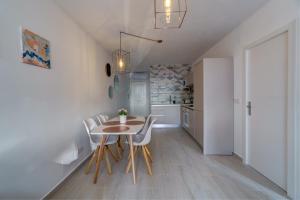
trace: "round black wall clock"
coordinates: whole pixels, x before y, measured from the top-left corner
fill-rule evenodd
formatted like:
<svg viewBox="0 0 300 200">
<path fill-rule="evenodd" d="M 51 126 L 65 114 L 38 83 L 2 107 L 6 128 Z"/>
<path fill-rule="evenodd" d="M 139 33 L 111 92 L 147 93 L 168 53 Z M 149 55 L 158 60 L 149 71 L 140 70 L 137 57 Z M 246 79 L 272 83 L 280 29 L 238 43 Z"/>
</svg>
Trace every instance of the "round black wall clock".
<svg viewBox="0 0 300 200">
<path fill-rule="evenodd" d="M 111 66 L 108 62 L 106 65 L 106 74 L 109 78 L 111 75 Z"/>
</svg>

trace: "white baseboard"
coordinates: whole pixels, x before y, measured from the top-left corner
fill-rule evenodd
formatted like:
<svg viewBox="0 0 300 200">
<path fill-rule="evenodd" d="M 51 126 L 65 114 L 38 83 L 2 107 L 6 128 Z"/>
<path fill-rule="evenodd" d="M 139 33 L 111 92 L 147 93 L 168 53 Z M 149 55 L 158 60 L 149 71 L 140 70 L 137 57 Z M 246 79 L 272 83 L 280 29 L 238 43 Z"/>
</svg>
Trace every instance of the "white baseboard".
<svg viewBox="0 0 300 200">
<path fill-rule="evenodd" d="M 243 158 L 238 154 L 234 152 L 233 155 L 234 156 L 238 158 L 239 160 L 243 162 Z"/>
<path fill-rule="evenodd" d="M 82 164 L 91 156 L 93 152 L 92 152 L 85 157 L 78 163 L 77 164 L 70 172 L 55 185 L 49 192 L 44 195 L 41 199 L 45 199 L 54 191 L 70 176 L 73 172 L 75 172 L 76 169 Z"/>
</svg>

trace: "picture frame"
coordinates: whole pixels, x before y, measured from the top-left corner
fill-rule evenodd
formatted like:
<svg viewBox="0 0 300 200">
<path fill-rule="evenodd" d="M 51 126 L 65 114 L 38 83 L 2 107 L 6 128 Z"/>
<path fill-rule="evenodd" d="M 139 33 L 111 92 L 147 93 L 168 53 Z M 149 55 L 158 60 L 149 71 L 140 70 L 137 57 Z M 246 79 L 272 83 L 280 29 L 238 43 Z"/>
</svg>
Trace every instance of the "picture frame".
<svg viewBox="0 0 300 200">
<path fill-rule="evenodd" d="M 50 42 L 46 39 L 31 31 L 25 28 L 21 28 L 21 62 L 27 64 L 33 65 L 47 69 L 51 69 L 50 52 Z"/>
</svg>

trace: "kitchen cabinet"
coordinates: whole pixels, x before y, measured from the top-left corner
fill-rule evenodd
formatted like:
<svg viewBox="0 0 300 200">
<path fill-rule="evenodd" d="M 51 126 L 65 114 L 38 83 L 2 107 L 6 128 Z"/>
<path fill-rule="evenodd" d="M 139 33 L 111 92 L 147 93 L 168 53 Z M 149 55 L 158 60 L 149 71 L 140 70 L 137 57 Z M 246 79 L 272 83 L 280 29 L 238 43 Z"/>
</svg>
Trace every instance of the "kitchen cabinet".
<svg viewBox="0 0 300 200">
<path fill-rule="evenodd" d="M 185 82 L 185 86 L 188 86 L 193 84 L 193 74 L 190 72 L 188 72 L 184 77 Z"/>
<path fill-rule="evenodd" d="M 203 78 L 204 80 L 203 73 L 203 61 L 202 61 L 197 65 L 195 67 L 194 65 L 192 69 L 194 78 L 194 106 L 195 110 L 202 111 L 203 111 Z"/>
<path fill-rule="evenodd" d="M 178 104 L 171 104 L 169 105 L 152 105 L 151 108 L 151 113 L 152 115 L 156 115 L 156 117 L 155 117 L 157 120 L 155 124 L 156 127 L 179 127 L 180 125 L 180 105 Z"/>
<path fill-rule="evenodd" d="M 194 110 L 194 119 L 195 123 L 194 130 L 194 134 L 193 134 L 195 139 L 200 145 L 203 149 L 203 112 L 201 111 Z"/>
<path fill-rule="evenodd" d="M 185 128 L 184 127 L 184 120 L 183 122 L 184 118 L 184 109 L 181 105 L 180 114 L 180 123 L 181 127 Z"/>
<path fill-rule="evenodd" d="M 190 135 L 191 133 L 191 136 L 195 137 L 194 134 L 195 130 L 194 132 L 194 110 L 188 107 L 182 106 L 181 109 L 181 121 L 182 121 L 181 125 Z"/>
<path fill-rule="evenodd" d="M 233 116 L 234 109 L 233 105 L 234 91 L 233 63 L 231 58 L 205 58 L 197 64 L 193 66 L 194 86 L 194 117 L 195 115 L 194 124 L 194 135 L 196 140 L 203 148 L 203 153 L 206 155 L 212 154 L 223 155 L 230 155 L 233 153 L 234 141 L 234 135 L 233 125 L 234 127 Z"/>
</svg>

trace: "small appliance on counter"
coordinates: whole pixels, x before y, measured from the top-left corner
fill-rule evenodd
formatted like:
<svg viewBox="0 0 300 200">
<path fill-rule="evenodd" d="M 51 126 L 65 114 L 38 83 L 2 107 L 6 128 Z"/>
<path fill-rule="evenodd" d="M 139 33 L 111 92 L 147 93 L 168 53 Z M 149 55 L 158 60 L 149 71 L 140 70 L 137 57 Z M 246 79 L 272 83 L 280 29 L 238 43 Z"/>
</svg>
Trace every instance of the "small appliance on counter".
<svg viewBox="0 0 300 200">
<path fill-rule="evenodd" d="M 193 104 L 193 98 L 194 100 L 193 95 L 193 85 L 189 85 L 191 86 L 186 86 L 183 90 L 183 94 L 182 103 L 185 104 Z"/>
</svg>

